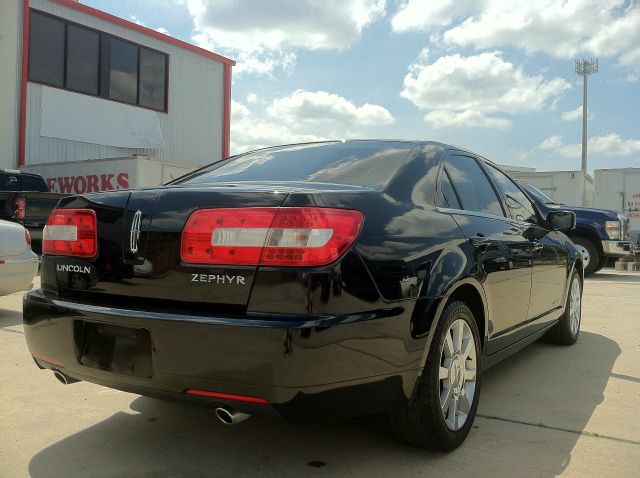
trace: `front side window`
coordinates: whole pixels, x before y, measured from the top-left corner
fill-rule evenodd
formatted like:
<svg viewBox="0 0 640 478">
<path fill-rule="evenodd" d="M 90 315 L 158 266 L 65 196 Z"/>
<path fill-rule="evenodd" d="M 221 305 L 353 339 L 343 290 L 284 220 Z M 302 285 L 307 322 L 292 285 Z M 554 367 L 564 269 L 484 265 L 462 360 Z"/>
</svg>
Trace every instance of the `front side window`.
<svg viewBox="0 0 640 478">
<path fill-rule="evenodd" d="M 536 215 L 534 211 L 534 207 L 526 196 L 509 177 L 496 168 L 489 164 L 487 164 L 490 174 L 494 177 L 505 196 L 505 201 L 510 217 L 519 220 L 533 223 L 537 223 Z"/>
<path fill-rule="evenodd" d="M 465 156 L 451 156 L 446 160 L 445 167 L 455 191 L 464 210 L 474 211 L 499 216 L 505 216 L 497 196 L 487 177 L 474 158 Z"/>
<path fill-rule="evenodd" d="M 64 86 L 65 29 L 65 22 L 33 12 L 31 16 L 29 46 L 29 80 L 60 87 Z"/>
</svg>

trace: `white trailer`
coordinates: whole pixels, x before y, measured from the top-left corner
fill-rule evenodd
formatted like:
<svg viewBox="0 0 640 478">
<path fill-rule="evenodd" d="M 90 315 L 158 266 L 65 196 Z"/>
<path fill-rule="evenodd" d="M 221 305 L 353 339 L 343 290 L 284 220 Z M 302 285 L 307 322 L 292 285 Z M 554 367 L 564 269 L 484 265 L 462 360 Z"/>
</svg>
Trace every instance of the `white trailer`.
<svg viewBox="0 0 640 478">
<path fill-rule="evenodd" d="M 600 208 L 622 211 L 630 222 L 630 239 L 634 242 L 640 241 L 640 168 L 620 168 L 618 169 L 596 169 L 594 172 L 595 186 L 594 199 L 594 206 Z"/>
<path fill-rule="evenodd" d="M 573 205 L 591 207 L 593 203 L 593 195 L 594 187 L 593 178 L 589 175 L 581 171 L 548 171 L 544 172 L 511 172 L 511 175 L 518 180 L 525 181 L 539 189 L 557 202 L 569 205 Z"/>
<path fill-rule="evenodd" d="M 136 156 L 129 157 L 61 162 L 29 165 L 23 168 L 24 171 L 37 173 L 43 176 L 52 192 L 76 194 L 142 187 L 151 187 L 164 184 L 195 169 L 196 166 L 174 163 L 170 163 L 145 156 Z"/>
</svg>

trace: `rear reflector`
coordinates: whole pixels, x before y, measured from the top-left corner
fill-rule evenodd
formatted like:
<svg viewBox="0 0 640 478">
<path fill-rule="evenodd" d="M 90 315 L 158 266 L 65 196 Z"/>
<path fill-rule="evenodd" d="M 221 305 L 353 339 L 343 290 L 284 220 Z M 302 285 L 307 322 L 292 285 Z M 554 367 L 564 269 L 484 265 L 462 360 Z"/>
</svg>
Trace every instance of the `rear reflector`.
<svg viewBox="0 0 640 478">
<path fill-rule="evenodd" d="M 203 264 L 281 266 L 302 267 L 327 265 L 338 259 L 354 242 L 362 226 L 363 216 L 361 212 L 353 210 L 310 207 L 285 207 L 281 208 L 236 208 L 204 209 L 196 211 L 191 215 L 182 234 L 181 256 L 184 263 Z"/>
<path fill-rule="evenodd" d="M 262 398 L 258 397 L 246 396 L 230 394 L 221 393 L 208 391 L 195 389 L 189 389 L 184 393 L 191 395 L 201 396 L 220 399 L 237 401 L 251 403 L 264 404 L 268 404 L 268 401 Z"/>
<path fill-rule="evenodd" d="M 49 255 L 59 255 L 90 258 L 97 255 L 97 224 L 95 211 L 87 209 L 55 209 L 51 214 L 43 231 L 43 253 Z"/>
<path fill-rule="evenodd" d="M 14 200 L 14 212 L 16 217 L 19 218 L 25 218 L 25 214 L 26 202 L 25 198 L 18 198 Z"/>
</svg>

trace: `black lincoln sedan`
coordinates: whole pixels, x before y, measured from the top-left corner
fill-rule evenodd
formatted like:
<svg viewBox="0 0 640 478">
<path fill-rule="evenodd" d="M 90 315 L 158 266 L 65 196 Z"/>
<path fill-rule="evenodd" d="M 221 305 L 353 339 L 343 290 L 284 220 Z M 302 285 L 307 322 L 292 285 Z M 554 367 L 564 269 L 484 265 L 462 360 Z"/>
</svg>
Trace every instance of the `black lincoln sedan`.
<svg viewBox="0 0 640 478">
<path fill-rule="evenodd" d="M 337 141 L 267 148 L 225 159 L 157 188 L 78 195 L 63 199 L 49 218 L 44 234 L 41 287 L 24 297 L 24 328 L 28 347 L 39 367 L 50 369 L 63 384 L 81 380 L 146 395 L 189 400 L 213 406 L 219 419 L 230 425 L 254 415 L 280 416 L 293 424 L 386 411 L 399 438 L 416 446 L 449 449 L 461 444 L 472 426 L 480 395 L 482 370 L 544 335 L 558 344 L 573 345 L 580 330 L 583 259 L 564 233 L 575 225 L 575 214 L 557 209 L 543 216 L 521 188 L 496 165 L 469 151 L 436 142 L 384 141 Z"/>
</svg>

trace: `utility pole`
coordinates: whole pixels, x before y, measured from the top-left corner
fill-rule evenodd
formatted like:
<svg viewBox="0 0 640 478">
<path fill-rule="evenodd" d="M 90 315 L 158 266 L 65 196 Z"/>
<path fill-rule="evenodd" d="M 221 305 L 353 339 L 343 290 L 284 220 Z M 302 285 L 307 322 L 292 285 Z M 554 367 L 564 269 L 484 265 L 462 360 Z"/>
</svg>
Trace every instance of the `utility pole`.
<svg viewBox="0 0 640 478">
<path fill-rule="evenodd" d="M 582 159 L 581 168 L 584 173 L 587 173 L 587 145 L 588 137 L 587 132 L 588 110 L 588 76 L 598 72 L 598 59 L 583 60 L 575 59 L 575 73 L 583 77 L 583 110 L 582 133 Z"/>
</svg>

